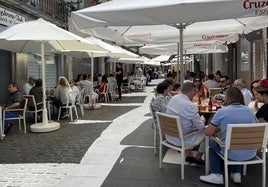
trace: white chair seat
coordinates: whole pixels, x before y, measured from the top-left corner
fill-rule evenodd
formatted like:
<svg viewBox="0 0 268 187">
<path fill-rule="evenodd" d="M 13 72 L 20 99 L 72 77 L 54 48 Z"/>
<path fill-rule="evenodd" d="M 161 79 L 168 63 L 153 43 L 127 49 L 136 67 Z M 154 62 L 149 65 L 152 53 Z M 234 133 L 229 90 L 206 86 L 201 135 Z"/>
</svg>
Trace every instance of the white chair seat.
<svg viewBox="0 0 268 187">
<path fill-rule="evenodd" d="M 69 115 L 72 122 L 73 120 L 73 115 L 72 110 L 74 109 L 76 116 L 77 120 L 78 119 L 78 115 L 76 105 L 75 103 L 78 92 L 76 91 L 69 91 L 67 94 L 67 104 L 59 107 L 58 120 L 60 119 L 61 112 L 63 108 L 64 108 L 69 111 Z"/>
<path fill-rule="evenodd" d="M 26 117 L 25 119 L 27 106 L 28 99 L 24 97 L 22 107 L 19 109 L 7 109 L 3 111 L 3 119 L 2 128 L 4 131 L 5 121 L 16 120 L 18 120 L 19 124 L 19 130 L 21 130 L 21 120 L 23 120 L 24 130 L 24 134 L 26 134 Z M 6 112 L 17 112 L 20 114 L 16 117 L 8 118 L 6 118 Z"/>
</svg>

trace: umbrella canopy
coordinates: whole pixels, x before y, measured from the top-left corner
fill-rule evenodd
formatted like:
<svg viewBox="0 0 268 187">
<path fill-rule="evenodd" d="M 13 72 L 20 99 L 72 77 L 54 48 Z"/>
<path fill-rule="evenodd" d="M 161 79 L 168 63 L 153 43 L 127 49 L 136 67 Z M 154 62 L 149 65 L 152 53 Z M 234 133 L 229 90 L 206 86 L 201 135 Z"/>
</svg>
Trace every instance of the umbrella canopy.
<svg viewBox="0 0 268 187">
<path fill-rule="evenodd" d="M 74 23 L 77 29 L 83 32 L 97 37 L 116 42 L 116 44 L 121 45 L 137 45 L 152 44 L 173 43 L 179 40 L 180 34 L 178 31 L 178 25 L 158 25 L 136 26 L 120 26 L 98 27 L 91 28 L 90 25 L 86 28 L 81 28 Z M 259 29 L 264 28 L 268 26 L 268 19 L 264 15 L 259 17 L 252 17 L 236 19 L 230 19 L 209 21 L 192 23 L 188 24 L 185 28 L 183 32 L 183 38 L 185 42 L 203 41 L 214 40 L 219 42 L 223 42 L 232 43 L 237 41 L 239 37 L 238 34 L 246 34 Z"/>
<path fill-rule="evenodd" d="M 21 23 L 10 27 L 4 31 L 0 33 L 0 48 L 2 49 L 9 50 L 14 52 L 25 53 L 31 52 L 32 53 L 41 53 L 42 76 L 43 82 L 43 123 L 35 124 L 30 127 L 33 132 L 46 132 L 56 130 L 60 128 L 59 123 L 54 122 L 50 123 L 48 122 L 46 104 L 46 94 L 45 71 L 45 59 L 44 57 L 45 51 L 60 50 L 80 50 L 82 49 L 87 50 L 104 51 L 102 48 L 95 45 L 74 34 L 60 28 L 53 24 L 42 19 L 38 19 L 38 20 Z"/>
<path fill-rule="evenodd" d="M 104 57 L 108 56 L 112 58 L 116 58 L 113 62 L 117 61 L 120 62 L 123 60 L 120 58 L 139 58 L 139 55 L 136 54 L 124 49 L 119 46 L 113 45 L 96 38 L 91 36 L 92 37 L 85 38 L 85 40 L 91 43 L 93 43 L 101 47 L 105 50 L 105 52 L 99 51 L 79 50 L 68 50 L 54 51 L 51 53 L 58 53 L 67 55 L 78 58 L 91 58 L 91 62 L 92 62 L 94 57 Z M 92 64 L 91 69 L 91 73 L 93 76 L 93 63 Z M 92 83 L 93 81 L 93 77 L 92 75 L 91 78 Z M 124 63 L 126 61 L 125 59 Z"/>
<path fill-rule="evenodd" d="M 215 53 L 224 53 L 228 52 L 228 48 L 227 46 L 217 42 L 213 41 L 208 41 L 206 42 L 198 42 L 184 43 L 183 47 L 187 54 L 196 54 Z M 169 43 L 171 44 L 154 45 L 150 45 L 139 48 L 139 52 L 142 54 L 149 54 L 158 55 L 167 54 L 171 55 L 173 54 L 177 54 L 177 44 L 175 43 Z"/>
<path fill-rule="evenodd" d="M 150 25 L 168 24 L 177 26 L 179 23 L 180 35 L 179 43 L 180 47 L 178 52 L 181 59 L 180 58 L 181 65 L 183 61 L 182 57 L 183 51 L 183 29 L 185 25 L 193 22 L 240 18 L 260 16 L 263 20 L 267 22 L 267 3 L 264 1 L 257 1 L 253 2 L 246 0 L 155 0 L 144 2 L 143 0 L 139 0 L 131 2 L 124 0 L 115 0 L 75 12 L 72 14 L 72 18 L 76 24 L 77 27 L 81 29 L 86 29 L 90 27 L 103 26 L 117 26 Z M 183 81 L 183 73 L 181 73 L 181 81 Z M 262 28 L 266 27 L 264 24 Z M 241 22 L 240 19 L 237 21 Z M 182 66 L 182 71 L 184 71 Z"/>
<path fill-rule="evenodd" d="M 152 0 L 148 1 L 140 0 L 131 1 L 125 0 L 115 0 L 77 11 L 72 13 L 73 18 L 78 17 L 82 18 L 77 20 L 81 28 L 89 27 L 83 21 L 83 19 L 90 16 L 90 26 L 110 26 L 149 25 L 169 24 L 180 23 L 186 23 L 202 21 L 206 21 L 236 18 L 250 17 L 254 16 L 267 15 L 267 3 L 264 1 L 257 1 L 253 2 L 246 0 Z"/>
</svg>

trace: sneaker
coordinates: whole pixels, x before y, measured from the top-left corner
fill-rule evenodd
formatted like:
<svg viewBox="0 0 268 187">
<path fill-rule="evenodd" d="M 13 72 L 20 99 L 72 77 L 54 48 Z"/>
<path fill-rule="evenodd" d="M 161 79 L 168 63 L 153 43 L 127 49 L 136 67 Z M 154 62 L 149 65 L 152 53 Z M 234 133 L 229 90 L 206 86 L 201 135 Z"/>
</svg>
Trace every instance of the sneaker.
<svg viewBox="0 0 268 187">
<path fill-rule="evenodd" d="M 231 172 L 230 177 L 234 183 L 241 183 L 241 174 L 239 173 L 232 173 Z"/>
<path fill-rule="evenodd" d="M 217 174 L 211 173 L 210 175 L 200 176 L 199 178 L 201 181 L 215 184 L 224 184 L 223 177 L 223 175 L 221 174 Z"/>
<path fill-rule="evenodd" d="M 200 159 L 202 160 L 199 160 L 194 157 L 187 156 L 185 160 L 187 162 L 192 163 L 190 164 L 195 164 L 200 166 L 204 166 L 205 164 L 204 160 Z"/>
</svg>

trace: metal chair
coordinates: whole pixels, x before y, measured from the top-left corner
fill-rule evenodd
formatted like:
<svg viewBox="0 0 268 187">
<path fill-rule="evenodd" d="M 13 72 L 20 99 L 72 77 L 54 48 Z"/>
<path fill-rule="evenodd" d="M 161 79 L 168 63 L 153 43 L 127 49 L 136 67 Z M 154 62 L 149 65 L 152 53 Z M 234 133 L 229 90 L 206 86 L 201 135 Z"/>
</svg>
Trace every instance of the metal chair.
<svg viewBox="0 0 268 187">
<path fill-rule="evenodd" d="M 225 183 L 225 187 L 228 187 L 229 178 L 228 175 L 228 165 L 244 165 L 243 174 L 246 175 L 246 165 L 253 164 L 262 164 L 262 187 L 265 187 L 266 179 L 266 155 L 267 139 L 268 127 L 268 123 L 254 123 L 250 124 L 228 124 L 227 128 L 225 144 L 217 137 L 212 137 L 220 146 L 225 147 L 224 155 L 217 153 L 224 161 Z M 260 150 L 261 155 L 259 156 L 257 155 L 252 159 L 244 161 L 236 161 L 228 159 L 228 150 L 244 150 L 246 149 L 253 149 Z"/>
<path fill-rule="evenodd" d="M 76 101 L 76 97 L 78 93 L 77 91 L 69 91 L 67 94 L 67 104 L 65 105 L 60 106 L 59 109 L 58 116 L 58 120 L 60 119 L 61 111 L 64 108 L 69 111 L 69 115 L 71 119 L 72 122 L 73 120 L 73 116 L 72 109 L 74 109 L 76 116 L 77 120 L 78 119 L 78 115 L 76 106 L 75 101 Z"/>
<path fill-rule="evenodd" d="M 21 120 L 23 120 L 24 130 L 24 134 L 26 134 L 26 113 L 28 100 L 29 99 L 25 98 L 24 97 L 22 105 L 20 109 L 5 109 L 3 112 L 3 121 L 2 128 L 4 131 L 5 121 L 16 120 L 18 120 L 19 124 L 19 130 L 21 130 Z M 16 112 L 18 113 L 18 117 L 6 118 L 6 113 L 8 112 Z"/>
<path fill-rule="evenodd" d="M 35 118 L 35 123 L 37 123 L 37 121 L 38 113 L 43 111 L 43 102 L 36 103 L 34 95 L 24 95 L 24 98 L 27 98 L 28 100 L 26 111 L 26 113 L 29 113 L 34 114 Z"/>
</svg>

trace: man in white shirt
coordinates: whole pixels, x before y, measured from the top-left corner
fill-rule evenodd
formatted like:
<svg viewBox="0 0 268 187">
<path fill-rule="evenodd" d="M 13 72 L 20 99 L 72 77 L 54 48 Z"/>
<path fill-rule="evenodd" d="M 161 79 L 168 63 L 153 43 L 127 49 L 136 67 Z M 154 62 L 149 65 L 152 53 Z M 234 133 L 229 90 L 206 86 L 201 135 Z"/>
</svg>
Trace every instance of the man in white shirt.
<svg viewBox="0 0 268 187">
<path fill-rule="evenodd" d="M 233 86 L 237 87 L 242 93 L 244 98 L 244 102 L 247 107 L 248 105 L 251 101 L 252 95 L 250 91 L 248 91 L 250 90 L 246 88 L 246 82 L 242 79 L 237 79 L 236 81 L 235 79 Z"/>
<path fill-rule="evenodd" d="M 187 82 L 182 85 L 181 94 L 176 95 L 171 98 L 167 106 L 166 113 L 172 115 L 179 116 L 182 128 L 183 134 L 185 135 L 197 130 L 199 132 L 188 136 L 184 140 L 186 147 L 186 161 L 192 163 L 200 165 L 204 165 L 204 161 L 200 159 L 204 151 L 204 139 L 205 137 L 204 132 L 205 124 L 204 126 L 205 118 L 199 115 L 197 106 L 192 102 L 192 100 L 196 92 L 196 88 L 194 84 L 190 82 Z M 172 143 L 174 145 L 181 146 L 181 141 L 178 137 L 168 136 L 170 135 L 165 135 L 168 142 Z M 200 144 L 199 150 L 195 157 L 193 156 L 192 149 Z"/>
</svg>

